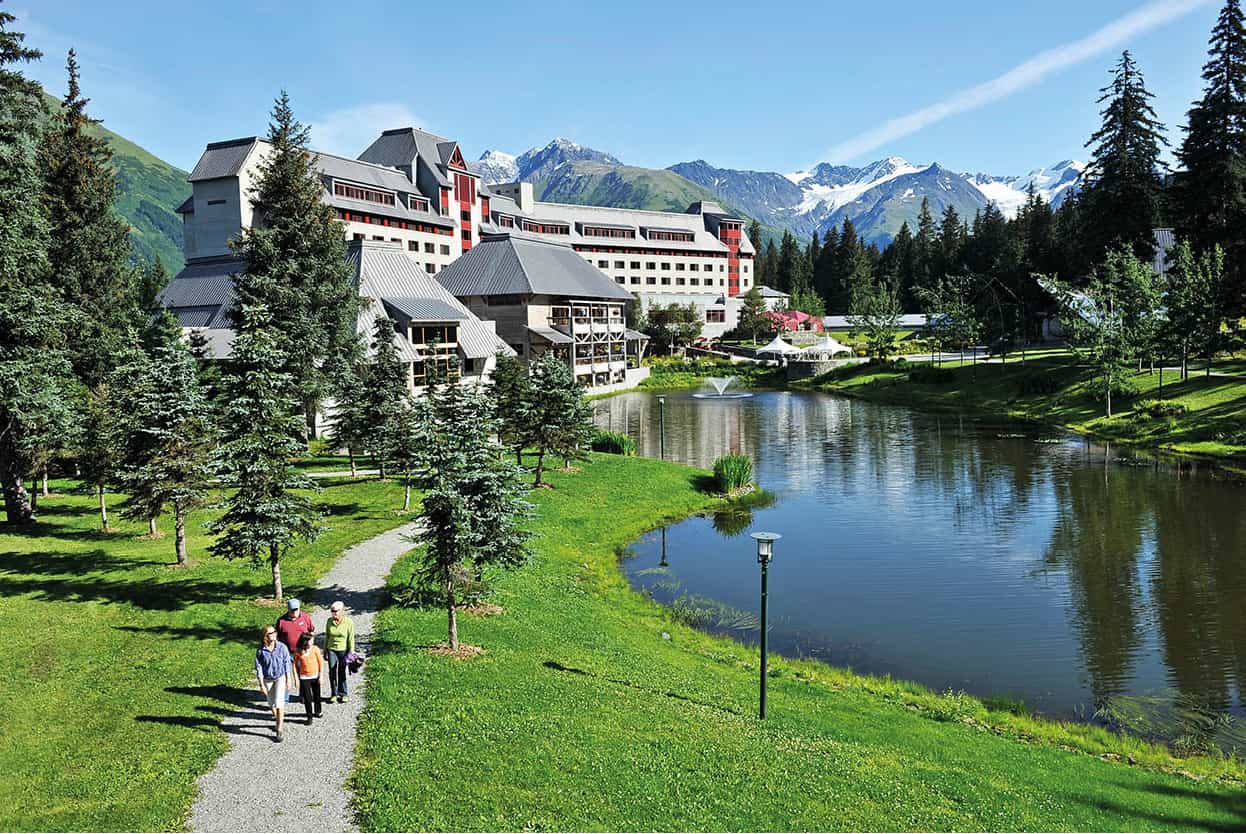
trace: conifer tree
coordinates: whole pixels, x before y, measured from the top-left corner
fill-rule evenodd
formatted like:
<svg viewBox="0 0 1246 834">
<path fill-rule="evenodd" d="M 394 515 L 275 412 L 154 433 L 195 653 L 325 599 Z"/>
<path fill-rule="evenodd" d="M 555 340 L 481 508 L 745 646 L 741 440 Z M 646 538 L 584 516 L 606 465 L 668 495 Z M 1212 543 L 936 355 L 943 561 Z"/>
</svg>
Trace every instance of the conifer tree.
<svg viewBox="0 0 1246 834">
<path fill-rule="evenodd" d="M 257 567 L 266 560 L 271 570 L 275 601 L 283 599 L 280 559 L 297 540 L 311 541 L 320 534 L 320 514 L 303 492 L 315 489 L 315 484 L 292 465 L 292 461 L 305 447 L 300 441 L 304 423 L 287 369 L 288 361 L 280 349 L 280 337 L 263 307 L 244 305 L 237 316 L 239 326 L 229 367 L 224 379 L 225 404 L 220 442 L 213 461 L 223 484 L 230 492 L 219 505 L 225 511 L 209 528 L 220 537 L 209 548 L 213 554 L 229 559 L 247 559 Z"/>
<path fill-rule="evenodd" d="M 522 456 L 525 434 L 521 416 L 524 402 L 530 393 L 530 381 L 526 366 L 517 356 L 499 352 L 496 357 L 490 388 L 493 402 L 493 410 L 498 422 L 498 434 L 501 444 L 514 452 L 517 465 L 522 463 Z"/>
<path fill-rule="evenodd" d="M 82 96 L 76 55 L 71 48 L 67 60 L 68 88 L 59 111 L 54 115 L 44 135 L 40 153 L 44 182 L 44 203 L 50 225 L 48 252 L 51 279 L 73 319 L 74 337 L 70 342 L 71 359 L 79 379 L 90 389 L 102 385 L 114 369 L 117 358 L 124 351 L 132 330 L 142 322 L 138 306 L 128 224 L 114 210 L 116 184 L 112 155 L 105 141 L 91 130 L 99 122 L 87 115 L 88 100 Z M 96 391 L 96 402 L 104 402 L 105 393 Z"/>
<path fill-rule="evenodd" d="M 329 392 L 334 402 L 333 408 L 328 417 L 328 440 L 336 448 L 346 448 L 352 478 L 357 477 L 358 456 L 367 449 L 368 432 L 366 400 L 361 394 L 368 390 L 369 364 L 364 360 L 361 340 L 356 338 L 345 354 L 337 358 L 327 374 Z"/>
<path fill-rule="evenodd" d="M 873 271 L 869 257 L 850 219 L 845 218 L 839 240 L 839 245 L 836 257 L 836 270 L 835 283 L 828 304 L 831 314 L 842 314 L 848 311 L 851 305 L 853 289 L 872 281 Z"/>
<path fill-rule="evenodd" d="M 0 484 L 7 523 L 26 526 L 34 521 L 34 507 L 24 484 L 42 451 L 53 448 L 69 434 L 74 422 L 72 373 L 65 350 L 65 335 L 71 331 L 53 288 L 49 284 L 47 253 L 49 226 L 43 201 L 31 198 L 43 190 L 37 152 L 44 115 L 40 88 L 17 68 L 41 57 L 39 52 L 24 46 L 24 34 L 11 28 L 17 18 L 0 10 Z"/>
<path fill-rule="evenodd" d="M 526 446 L 537 451 L 537 459 L 533 486 L 542 486 L 545 457 L 548 453 L 570 458 L 591 439 L 593 428 L 591 407 L 584 398 L 583 388 L 575 379 L 569 367 L 551 352 L 546 352 L 532 367 L 530 394 L 524 403 L 521 413 L 523 422 L 527 427 Z"/>
<path fill-rule="evenodd" d="M 150 313 L 157 308 L 156 299 L 169 281 L 169 275 L 158 253 L 152 262 L 141 269 L 135 285 L 135 306 L 139 313 Z"/>
<path fill-rule="evenodd" d="M 328 384 L 324 369 L 333 366 L 332 358 L 346 351 L 355 331 L 359 300 L 346 254 L 343 231 L 331 207 L 322 201 L 323 184 L 308 148 L 309 130 L 295 119 L 288 95 L 283 91 L 273 107 L 267 140 L 272 149 L 258 166 L 256 183 L 250 196 L 257 219 L 233 244 L 249 274 L 265 279 L 244 285 L 233 310 L 235 330 L 242 306 L 262 304 L 268 311 L 284 352 L 293 395 L 300 401 L 310 426 Z"/>
<path fill-rule="evenodd" d="M 97 495 L 101 526 L 101 530 L 106 533 L 111 531 L 108 514 L 107 495 L 108 489 L 116 484 L 120 465 L 121 427 L 114 391 L 106 382 L 89 389 L 81 403 L 82 412 L 78 421 L 82 429 L 82 450 L 78 462 L 84 484 L 90 486 Z"/>
<path fill-rule="evenodd" d="M 1208 60 L 1201 75 L 1206 83 L 1203 96 L 1188 111 L 1184 139 L 1177 155 L 1183 168 L 1176 173 L 1177 230 L 1180 237 L 1191 242 L 1196 249 L 1208 250 L 1217 244 L 1225 248 L 1232 281 L 1230 292 L 1236 310 L 1246 303 L 1246 26 L 1240 0 L 1226 0 L 1211 34 Z"/>
<path fill-rule="evenodd" d="M 930 209 L 928 197 L 923 197 L 919 213 L 916 235 L 913 239 L 914 257 L 914 265 L 911 280 L 913 286 L 929 286 L 935 267 L 939 247 L 938 230 Z"/>
<path fill-rule="evenodd" d="M 1100 103 L 1105 103 L 1102 124 L 1085 145 L 1092 150 L 1092 157 L 1083 175 L 1085 184 L 1082 192 L 1087 257 L 1097 263 L 1108 250 L 1121 245 L 1129 246 L 1139 259 L 1150 260 L 1154 246 L 1153 230 L 1159 222 L 1162 196 L 1160 148 L 1166 144 L 1163 134 L 1164 126 L 1157 120 L 1150 102 L 1154 95 L 1147 89 L 1142 75 L 1129 51 L 1125 51 L 1114 68 L 1112 82 L 1101 90 Z"/>
<path fill-rule="evenodd" d="M 1217 245 L 1212 251 L 1197 255 L 1188 241 L 1182 240 L 1170 251 L 1170 262 L 1163 298 L 1166 311 L 1168 340 L 1179 350 L 1181 379 L 1188 380 L 1190 356 L 1200 352 L 1209 359 L 1218 346 L 1222 317 L 1217 304 L 1224 275 L 1224 252 Z"/>
<path fill-rule="evenodd" d="M 366 433 L 366 444 L 377 461 L 380 478 L 385 479 L 387 464 L 390 460 L 401 414 L 409 398 L 406 368 L 399 355 L 395 340 L 395 322 L 386 316 L 376 319 L 371 346 L 371 358 L 364 387 L 359 396 L 362 412 L 361 426 Z M 429 360 L 430 369 L 435 373 L 434 362 Z"/>
<path fill-rule="evenodd" d="M 777 285 L 779 269 L 779 253 L 772 238 L 767 243 L 764 258 L 760 261 L 765 265 L 761 272 L 764 277 L 764 285 L 768 286 L 774 289 L 780 289 Z M 759 278 L 759 282 L 763 280 Z"/>
<path fill-rule="evenodd" d="M 761 224 L 754 218 L 750 223 L 747 232 L 748 237 L 752 245 L 754 251 L 753 284 L 765 284 L 767 279 L 764 274 L 764 247 L 762 241 Z"/>
<path fill-rule="evenodd" d="M 776 273 L 770 276 L 775 288 L 781 291 L 791 293 L 796 287 L 803 260 L 803 254 L 797 241 L 790 231 L 785 230 L 778 251 L 778 261 Z"/>
<path fill-rule="evenodd" d="M 186 565 L 186 522 L 188 514 L 206 503 L 211 483 L 211 453 L 214 431 L 211 405 L 200 385 L 196 363 L 177 329 L 164 327 L 149 359 L 116 375 L 113 386 L 132 385 L 122 398 L 126 406 L 119 483 L 130 498 L 122 516 L 152 520 L 170 506 L 174 517 L 174 551 L 177 566 Z"/>
<path fill-rule="evenodd" d="M 836 280 L 836 259 L 839 247 L 839 233 L 837 228 L 833 225 L 824 232 L 823 243 L 818 260 L 814 267 L 813 282 L 814 289 L 824 301 L 824 306 L 829 307 Z"/>
<path fill-rule="evenodd" d="M 765 300 L 757 287 L 753 286 L 746 292 L 740 296 L 742 302 L 739 316 L 738 329 L 742 332 L 747 333 L 751 341 L 756 342 L 760 333 L 767 329 L 769 323 L 765 315 L 768 309 Z"/>
</svg>

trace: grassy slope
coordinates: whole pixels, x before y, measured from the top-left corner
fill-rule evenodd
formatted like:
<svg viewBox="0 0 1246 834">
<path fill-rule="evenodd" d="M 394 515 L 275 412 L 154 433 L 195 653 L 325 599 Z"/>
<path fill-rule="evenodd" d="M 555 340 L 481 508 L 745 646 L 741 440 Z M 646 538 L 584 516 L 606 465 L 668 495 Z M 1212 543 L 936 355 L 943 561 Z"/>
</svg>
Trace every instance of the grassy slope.
<svg viewBox="0 0 1246 834">
<path fill-rule="evenodd" d="M 971 411 L 1001 419 L 1031 421 L 1070 429 L 1106 439 L 1161 448 L 1188 454 L 1238 457 L 1246 455 L 1246 379 L 1204 378 L 1201 370 L 1191 372 L 1189 381 L 1180 383 L 1175 372 L 1165 372 L 1164 400 L 1185 405 L 1188 414 L 1172 419 L 1154 419 L 1136 413 L 1135 406 L 1158 395 L 1159 375 L 1143 372 L 1129 377 L 1141 393 L 1131 401 L 1115 401 L 1113 418 L 1107 420 L 1090 370 L 1078 366 L 1066 352 L 1045 351 L 1028 360 L 1024 368 L 1015 354 L 1006 366 L 995 364 L 958 367 L 951 363 L 955 379 L 947 384 L 912 384 L 903 370 L 862 366 L 859 371 L 839 380 L 828 380 L 814 387 L 883 402 L 908 405 L 927 410 Z M 1018 382 L 1024 375 L 1048 375 L 1059 384 L 1054 394 L 1021 395 Z"/>
<path fill-rule="evenodd" d="M 158 254 L 170 275 L 176 274 L 184 264 L 182 245 L 182 220 L 174 211 L 190 194 L 191 188 L 186 180 L 188 173 L 160 159 L 139 146 L 100 125 L 96 125 L 90 130 L 105 139 L 113 153 L 117 176 L 116 209 L 131 224 L 131 236 L 137 258 L 151 262 Z M 45 100 L 52 109 L 59 108 L 59 100 L 45 94 Z"/>
<path fill-rule="evenodd" d="M 193 798 L 195 779 L 215 762 L 228 743 L 218 728 L 219 717 L 233 708 L 238 686 L 248 683 L 259 626 L 277 616 L 277 608 L 256 606 L 251 600 L 272 592 L 268 570 L 214 559 L 206 553 L 205 513 L 196 514 L 188 528 L 191 569 L 171 571 L 172 538 L 148 542 L 135 537 L 147 527 L 115 519 L 115 533 L 100 534 L 93 499 L 70 494 L 44 501 L 39 527 L 21 535 L 0 527 L 0 617 L 6 624 L 4 662 L 0 664 L 0 689 L 6 696 L 0 724 L 0 830 L 163 830 L 180 828 Z M 327 487 L 318 498 L 329 514 L 329 529 L 316 544 L 296 547 L 282 563 L 286 590 L 294 596 L 306 590 L 344 548 L 405 520 L 391 511 L 402 503 L 397 485 L 365 482 Z"/>
<path fill-rule="evenodd" d="M 365 824 L 372 829 L 756 830 L 913 829 L 1195 829 L 1246 825 L 1240 784 L 1191 780 L 1063 749 L 1131 751 L 1142 762 L 1164 763 L 1164 752 L 1090 728 L 1071 728 L 986 712 L 973 698 L 930 695 L 917 687 L 852 676 L 815 663 L 772 660 L 771 717 L 757 722 L 755 651 L 677 624 L 664 610 L 631 591 L 616 564 L 619 548 L 659 521 L 710 506 L 692 470 L 654 461 L 597 456 L 581 474 L 551 474 L 557 490 L 537 493 L 536 562 L 501 579 L 497 601 L 507 609 L 501 616 L 461 619 L 462 639 L 486 647 L 484 656 L 465 663 L 429 655 L 421 647 L 444 640 L 444 612 L 393 608 L 381 616 L 381 651 L 369 664 L 370 700 L 362 727 L 359 769 L 353 778 Z M 391 580 L 401 584 L 413 565 L 407 559 Z M 1047 743 L 1025 744 L 1006 736 L 1043 736 Z"/>
</svg>

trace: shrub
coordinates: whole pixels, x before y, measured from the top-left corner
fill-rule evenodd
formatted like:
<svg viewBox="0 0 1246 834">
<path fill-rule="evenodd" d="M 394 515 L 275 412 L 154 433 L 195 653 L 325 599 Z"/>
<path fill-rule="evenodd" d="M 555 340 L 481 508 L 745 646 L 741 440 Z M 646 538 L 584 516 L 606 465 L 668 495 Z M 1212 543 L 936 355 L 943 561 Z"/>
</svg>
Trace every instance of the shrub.
<svg viewBox="0 0 1246 834">
<path fill-rule="evenodd" d="M 592 451 L 627 456 L 636 456 L 637 449 L 635 441 L 625 434 L 616 432 L 598 431 L 594 436 L 591 443 Z"/>
<path fill-rule="evenodd" d="M 1051 373 L 1039 371 L 1027 373 L 1017 379 L 1018 393 L 1023 396 L 1028 395 L 1048 395 L 1056 393 L 1060 387 L 1060 380 Z"/>
<path fill-rule="evenodd" d="M 721 492 L 728 494 L 741 490 L 752 483 L 752 461 L 747 455 L 739 454 L 731 454 L 719 458 L 714 462 L 713 471 L 716 484 Z"/>
<path fill-rule="evenodd" d="M 909 382 L 924 384 L 949 384 L 955 380 L 955 375 L 952 369 L 948 368 L 935 367 L 928 365 L 913 366 L 909 371 Z"/>
<path fill-rule="evenodd" d="M 1173 418 L 1185 415 L 1188 409 L 1184 404 L 1169 401 L 1157 400 L 1146 400 L 1136 405 L 1136 412 L 1147 417 L 1158 419 Z"/>
</svg>

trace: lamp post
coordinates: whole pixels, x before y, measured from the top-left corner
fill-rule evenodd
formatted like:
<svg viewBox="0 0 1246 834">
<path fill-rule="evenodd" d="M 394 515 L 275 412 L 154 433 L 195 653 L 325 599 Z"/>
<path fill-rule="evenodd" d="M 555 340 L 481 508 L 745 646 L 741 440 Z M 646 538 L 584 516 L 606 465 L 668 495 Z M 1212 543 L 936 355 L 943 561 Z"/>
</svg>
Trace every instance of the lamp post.
<svg viewBox="0 0 1246 834">
<path fill-rule="evenodd" d="M 660 459 L 665 459 L 664 416 L 665 396 L 660 394 L 657 398 L 659 403 L 660 411 Z"/>
<path fill-rule="evenodd" d="M 757 532 L 750 535 L 757 543 L 757 557 L 761 570 L 760 625 L 760 700 L 759 717 L 763 720 L 766 716 L 767 686 L 767 610 L 768 592 L 767 587 L 768 565 L 773 555 L 773 543 L 782 538 L 780 534 L 769 532 Z"/>
</svg>

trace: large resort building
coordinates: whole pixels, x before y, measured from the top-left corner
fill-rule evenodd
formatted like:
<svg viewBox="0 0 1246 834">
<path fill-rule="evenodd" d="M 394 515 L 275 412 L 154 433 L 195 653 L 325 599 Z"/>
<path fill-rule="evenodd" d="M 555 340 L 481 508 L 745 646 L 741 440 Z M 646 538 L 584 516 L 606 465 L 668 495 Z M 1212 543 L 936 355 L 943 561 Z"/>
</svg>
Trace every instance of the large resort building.
<svg viewBox="0 0 1246 834">
<path fill-rule="evenodd" d="M 550 348 L 566 358 L 581 380 L 595 389 L 624 384 L 643 351 L 644 338 L 623 326 L 623 305 L 634 296 L 644 305 L 675 302 L 696 306 L 706 335 L 720 335 L 738 322 L 739 296 L 754 286 L 753 251 L 742 222 L 711 202 L 693 203 L 686 212 L 658 212 L 538 202 L 529 183 L 486 185 L 468 167 L 457 143 L 411 127 L 385 131 L 355 159 L 313 151 L 313 164 L 323 180 L 323 198 L 341 220 L 372 320 L 383 312 L 396 321 L 402 355 L 411 362 L 411 385 L 418 387 L 433 342 L 441 358 L 454 344 L 465 378 L 488 375 L 494 350 L 479 356 L 489 340 L 480 333 L 498 331 L 495 345 L 531 360 Z M 179 208 L 184 224 L 185 269 L 172 279 L 160 298 L 190 330 L 202 331 L 220 354 L 231 342 L 224 322 L 232 287 L 229 276 L 240 268 L 228 243 L 255 220 L 250 198 L 261 164 L 272 147 L 263 139 L 252 137 L 209 144 L 191 174 L 192 195 Z M 467 279 L 469 268 L 495 258 L 503 262 L 494 268 L 509 274 L 511 292 L 487 292 Z M 483 253 L 459 267 L 459 260 L 483 245 Z M 381 283 L 367 277 L 383 271 L 387 277 Z M 457 342 L 446 341 L 451 327 Z"/>
</svg>

